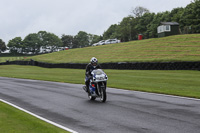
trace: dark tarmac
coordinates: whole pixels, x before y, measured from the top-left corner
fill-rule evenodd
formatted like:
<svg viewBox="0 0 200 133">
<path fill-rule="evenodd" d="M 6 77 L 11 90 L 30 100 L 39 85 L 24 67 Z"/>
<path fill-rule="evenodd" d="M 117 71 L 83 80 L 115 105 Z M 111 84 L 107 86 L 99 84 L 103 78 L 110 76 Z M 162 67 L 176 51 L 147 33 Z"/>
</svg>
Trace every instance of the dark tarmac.
<svg viewBox="0 0 200 133">
<path fill-rule="evenodd" d="M 108 88 L 107 91 L 107 99 L 106 103 L 102 103 L 97 100 L 95 101 L 89 101 L 86 93 L 82 89 L 82 85 L 76 84 L 61 83 L 44 81 L 22 79 L 8 78 L 0 77 L 0 98 L 47 119 L 66 127 L 81 133 L 153 133 L 196 133 L 200 131 L 200 100 L 156 94 L 139 92 Z"/>
</svg>

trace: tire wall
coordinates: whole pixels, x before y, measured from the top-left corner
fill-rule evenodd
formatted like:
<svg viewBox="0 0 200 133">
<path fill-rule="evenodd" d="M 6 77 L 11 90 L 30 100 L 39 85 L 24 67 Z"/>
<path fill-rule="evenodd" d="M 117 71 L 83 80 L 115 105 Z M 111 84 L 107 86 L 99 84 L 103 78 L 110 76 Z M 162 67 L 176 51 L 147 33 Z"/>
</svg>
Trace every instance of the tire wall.
<svg viewBox="0 0 200 133">
<path fill-rule="evenodd" d="M 200 70 L 200 62 L 133 62 L 129 63 L 125 62 L 120 62 L 118 63 L 104 63 L 100 64 L 103 69 L 112 69 L 129 70 Z M 81 69 L 85 69 L 87 64 L 85 63 L 61 63 L 57 64 L 41 62 L 30 60 L 32 61 L 9 61 L 1 63 L 0 64 L 1 65 L 29 65 L 42 67 L 47 68 L 66 68 Z"/>
</svg>

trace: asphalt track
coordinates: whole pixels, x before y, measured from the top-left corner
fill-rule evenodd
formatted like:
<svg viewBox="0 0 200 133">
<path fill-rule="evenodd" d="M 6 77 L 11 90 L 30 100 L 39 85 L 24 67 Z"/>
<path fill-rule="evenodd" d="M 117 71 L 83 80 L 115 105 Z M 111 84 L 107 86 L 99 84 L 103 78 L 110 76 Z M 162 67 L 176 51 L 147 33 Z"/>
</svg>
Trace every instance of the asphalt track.
<svg viewBox="0 0 200 133">
<path fill-rule="evenodd" d="M 86 93 L 82 89 L 82 85 L 62 83 L 43 81 L 9 78 L 0 77 L 0 98 L 16 105 L 40 116 L 66 127 L 81 133 L 153 133 L 196 133 L 200 131 L 200 100 L 196 99 L 192 99 L 147 93 L 108 88 L 107 93 L 108 98 L 106 103 L 101 103 L 97 100 L 95 101 L 89 101 Z"/>
</svg>

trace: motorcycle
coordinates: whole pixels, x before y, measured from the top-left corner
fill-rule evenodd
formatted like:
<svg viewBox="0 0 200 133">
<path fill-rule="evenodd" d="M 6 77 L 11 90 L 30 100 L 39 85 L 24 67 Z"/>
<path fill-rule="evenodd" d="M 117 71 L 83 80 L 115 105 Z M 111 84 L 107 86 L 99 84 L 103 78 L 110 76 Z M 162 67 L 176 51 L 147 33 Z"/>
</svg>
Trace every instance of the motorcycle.
<svg viewBox="0 0 200 133">
<path fill-rule="evenodd" d="M 101 103 L 102 102 L 105 102 L 107 98 L 106 89 L 107 82 L 108 78 L 106 74 L 103 70 L 99 69 L 95 69 L 97 70 L 94 70 L 90 73 L 92 74 L 92 78 L 90 78 L 89 84 L 89 88 L 88 92 L 87 92 L 86 87 L 87 86 L 83 86 L 83 90 L 84 89 L 88 94 L 89 99 L 91 100 L 95 100 L 96 98 L 100 98 Z M 88 80 L 86 76 L 85 81 Z"/>
</svg>

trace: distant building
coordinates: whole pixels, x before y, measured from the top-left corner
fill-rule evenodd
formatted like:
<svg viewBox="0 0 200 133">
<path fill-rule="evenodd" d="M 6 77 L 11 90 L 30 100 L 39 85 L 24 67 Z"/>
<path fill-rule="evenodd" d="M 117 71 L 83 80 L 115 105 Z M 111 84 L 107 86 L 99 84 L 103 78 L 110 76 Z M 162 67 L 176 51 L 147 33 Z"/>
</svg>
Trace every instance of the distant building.
<svg viewBox="0 0 200 133">
<path fill-rule="evenodd" d="M 175 22 L 161 22 L 159 27 L 157 29 L 158 37 L 163 37 L 167 36 L 180 34 L 179 29 L 179 23 Z"/>
</svg>

